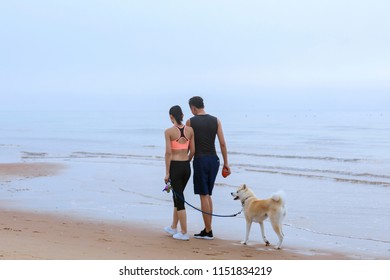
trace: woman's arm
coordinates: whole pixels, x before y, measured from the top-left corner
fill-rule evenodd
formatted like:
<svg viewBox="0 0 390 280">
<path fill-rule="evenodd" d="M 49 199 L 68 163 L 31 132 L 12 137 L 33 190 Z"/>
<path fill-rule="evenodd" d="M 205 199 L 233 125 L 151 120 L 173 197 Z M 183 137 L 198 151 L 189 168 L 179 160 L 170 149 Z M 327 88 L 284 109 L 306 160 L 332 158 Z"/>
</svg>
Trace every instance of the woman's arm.
<svg viewBox="0 0 390 280">
<path fill-rule="evenodd" d="M 170 167 L 172 155 L 171 147 L 170 142 L 170 138 L 168 130 L 166 130 L 165 133 L 165 139 L 166 147 L 165 156 L 165 160 L 166 174 L 164 180 L 166 184 L 169 180 L 170 176 Z"/>
</svg>

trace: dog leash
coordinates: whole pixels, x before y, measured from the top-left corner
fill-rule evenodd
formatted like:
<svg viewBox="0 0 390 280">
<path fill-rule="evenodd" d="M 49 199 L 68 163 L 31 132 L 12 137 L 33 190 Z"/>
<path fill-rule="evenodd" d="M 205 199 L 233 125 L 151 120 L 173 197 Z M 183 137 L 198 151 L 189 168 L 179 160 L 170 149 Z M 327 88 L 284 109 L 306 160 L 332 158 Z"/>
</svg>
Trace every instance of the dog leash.
<svg viewBox="0 0 390 280">
<path fill-rule="evenodd" d="M 163 191 L 167 191 L 165 192 L 169 193 L 171 189 L 173 193 L 173 194 L 183 201 L 183 202 L 192 208 L 204 214 L 205 214 L 216 217 L 234 217 L 242 213 L 242 212 L 244 208 L 243 208 L 238 212 L 234 214 L 228 215 L 222 215 L 206 212 L 192 205 L 185 200 L 184 197 L 183 197 L 175 192 L 169 181 Z"/>
</svg>

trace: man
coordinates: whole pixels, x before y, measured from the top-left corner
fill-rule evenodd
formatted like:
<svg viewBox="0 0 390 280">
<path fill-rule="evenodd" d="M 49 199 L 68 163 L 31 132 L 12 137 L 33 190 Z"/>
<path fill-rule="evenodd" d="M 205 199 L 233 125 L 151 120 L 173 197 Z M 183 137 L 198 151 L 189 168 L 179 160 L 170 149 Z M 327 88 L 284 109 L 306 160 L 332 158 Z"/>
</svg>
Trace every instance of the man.
<svg viewBox="0 0 390 280">
<path fill-rule="evenodd" d="M 191 111 L 194 116 L 187 121 L 187 126 L 193 127 L 195 138 L 195 154 L 193 164 L 194 173 L 193 177 L 194 187 L 194 193 L 200 195 L 201 207 L 205 228 L 198 234 L 193 235 L 195 238 L 212 240 L 214 238 L 212 230 L 212 216 L 213 210 L 212 193 L 216 177 L 218 173 L 220 162 L 215 149 L 215 138 L 218 136 L 221 152 L 223 157 L 223 166 L 229 175 L 230 173 L 230 168 L 228 162 L 227 149 L 221 123 L 219 119 L 205 112 L 203 98 L 196 96 L 189 99 L 189 104 Z"/>
</svg>

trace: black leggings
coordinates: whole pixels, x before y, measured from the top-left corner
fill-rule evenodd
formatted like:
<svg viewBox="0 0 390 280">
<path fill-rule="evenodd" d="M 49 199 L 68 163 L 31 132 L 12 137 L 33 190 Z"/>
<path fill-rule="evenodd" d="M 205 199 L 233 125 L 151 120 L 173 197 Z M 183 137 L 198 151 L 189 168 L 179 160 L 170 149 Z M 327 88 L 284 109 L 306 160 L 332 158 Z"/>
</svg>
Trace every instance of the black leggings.
<svg viewBox="0 0 390 280">
<path fill-rule="evenodd" d="M 184 190 L 186 186 L 191 174 L 191 170 L 189 161 L 171 161 L 170 170 L 170 175 L 171 185 L 174 191 L 173 196 L 174 207 L 176 207 L 178 212 L 185 209 L 184 202 Z"/>
</svg>

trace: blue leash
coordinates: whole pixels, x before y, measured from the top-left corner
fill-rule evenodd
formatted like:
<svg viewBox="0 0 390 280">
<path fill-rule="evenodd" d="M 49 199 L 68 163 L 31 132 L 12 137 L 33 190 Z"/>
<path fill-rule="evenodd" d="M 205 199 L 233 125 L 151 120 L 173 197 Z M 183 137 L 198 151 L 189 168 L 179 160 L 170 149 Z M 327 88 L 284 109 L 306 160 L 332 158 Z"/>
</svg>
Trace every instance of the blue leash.
<svg viewBox="0 0 390 280">
<path fill-rule="evenodd" d="M 175 192 L 170 183 L 170 181 L 169 181 L 163 191 L 167 191 L 165 192 L 169 193 L 171 189 L 173 193 L 173 194 L 183 201 L 183 202 L 192 208 L 204 214 L 217 217 L 234 217 L 242 213 L 243 209 L 243 208 L 238 212 L 234 214 L 228 215 L 220 215 L 206 212 L 192 205 L 185 200 L 184 197 L 183 197 Z"/>
</svg>

